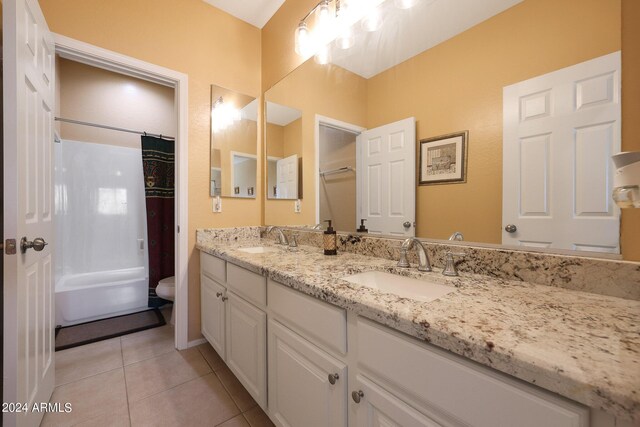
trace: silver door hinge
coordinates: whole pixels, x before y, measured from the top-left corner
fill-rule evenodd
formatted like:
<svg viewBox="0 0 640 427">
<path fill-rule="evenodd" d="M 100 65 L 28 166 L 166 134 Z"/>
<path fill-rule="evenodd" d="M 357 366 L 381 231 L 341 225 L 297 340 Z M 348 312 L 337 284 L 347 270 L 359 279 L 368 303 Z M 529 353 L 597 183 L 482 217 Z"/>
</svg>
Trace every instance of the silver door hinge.
<svg viewBox="0 0 640 427">
<path fill-rule="evenodd" d="M 0 246 L 3 246 L 4 246 L 4 250 L 7 255 L 15 255 L 17 250 L 16 239 L 6 239 L 5 244 L 3 245 L 0 242 Z"/>
<path fill-rule="evenodd" d="M 177 233 L 180 233 L 180 227 L 178 224 L 177 229 Z"/>
</svg>

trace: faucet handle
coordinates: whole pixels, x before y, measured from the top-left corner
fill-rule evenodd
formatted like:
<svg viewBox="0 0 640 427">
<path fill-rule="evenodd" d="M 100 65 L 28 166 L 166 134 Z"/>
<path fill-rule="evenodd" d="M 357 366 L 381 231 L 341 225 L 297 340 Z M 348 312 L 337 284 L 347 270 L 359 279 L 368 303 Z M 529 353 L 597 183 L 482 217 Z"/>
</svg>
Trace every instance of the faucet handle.
<svg viewBox="0 0 640 427">
<path fill-rule="evenodd" d="M 400 257 L 397 266 L 403 268 L 408 268 L 410 267 L 410 263 L 408 262 L 407 255 L 407 250 L 408 252 L 407 246 L 406 248 L 404 244 L 399 248 L 400 252 Z"/>
<path fill-rule="evenodd" d="M 445 267 L 442 274 L 446 276 L 459 276 L 454 259 L 454 257 L 464 258 L 467 254 L 459 252 L 446 251 L 445 256 L 446 254 L 446 260 Z"/>
<path fill-rule="evenodd" d="M 290 236 L 289 243 L 289 247 L 292 248 L 297 248 L 298 246 L 297 240 L 298 234 L 296 233 L 292 233 Z"/>
</svg>

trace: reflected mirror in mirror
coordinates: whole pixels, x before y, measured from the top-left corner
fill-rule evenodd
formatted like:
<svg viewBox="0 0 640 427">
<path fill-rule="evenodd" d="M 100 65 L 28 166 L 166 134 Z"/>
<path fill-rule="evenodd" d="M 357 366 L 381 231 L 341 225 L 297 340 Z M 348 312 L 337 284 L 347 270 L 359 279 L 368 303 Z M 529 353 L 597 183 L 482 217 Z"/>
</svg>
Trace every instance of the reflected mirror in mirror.
<svg viewBox="0 0 640 427">
<path fill-rule="evenodd" d="M 612 200 L 613 155 L 621 150 L 620 64 L 621 44 L 621 0 L 497 0 L 493 2 L 421 0 L 411 9 L 398 9 L 394 0 L 379 2 L 382 25 L 377 31 L 366 32 L 359 21 L 352 26 L 354 45 L 344 50 L 333 40 L 319 56 L 310 58 L 265 93 L 266 99 L 301 110 L 304 171 L 302 184 L 306 198 L 300 215 L 265 204 L 265 223 L 303 225 L 337 217 L 337 210 L 322 211 L 323 191 L 323 168 L 347 167 L 349 154 L 328 166 L 319 164 L 323 161 L 320 125 L 325 117 L 330 124 L 343 123 L 364 129 L 356 143 L 356 153 L 372 155 L 385 147 L 381 142 L 390 137 L 363 134 L 409 118 L 415 118 L 415 137 L 410 141 L 417 152 L 416 142 L 467 131 L 465 179 L 420 185 L 414 175 L 410 191 L 381 193 L 384 186 L 405 188 L 388 180 L 404 175 L 388 172 L 393 162 L 390 152 L 383 156 L 390 164 L 356 162 L 356 204 L 337 203 L 342 210 L 350 209 L 348 224 L 337 228 L 352 232 L 362 218 L 368 219 L 367 228 L 384 214 L 411 217 L 403 203 L 408 195 L 415 194 L 415 233 L 417 237 L 445 240 L 459 231 L 466 241 L 512 246 L 613 253 L 619 253 L 620 212 Z M 395 149 L 408 141 L 407 137 L 390 142 Z M 349 199 L 340 188 L 336 200 Z M 315 31 L 313 16 L 307 24 L 311 32 Z"/>
<path fill-rule="evenodd" d="M 210 161 L 211 172 L 210 177 L 210 196 L 256 198 L 255 192 L 257 180 L 257 120 L 258 102 L 256 98 L 217 86 L 211 85 L 211 128 Z"/>
<path fill-rule="evenodd" d="M 266 111 L 267 183 L 267 197 L 271 199 L 298 199 L 302 198 L 301 192 L 302 186 L 298 184 L 302 177 L 302 114 L 300 110 L 267 100 L 265 107 Z"/>
</svg>

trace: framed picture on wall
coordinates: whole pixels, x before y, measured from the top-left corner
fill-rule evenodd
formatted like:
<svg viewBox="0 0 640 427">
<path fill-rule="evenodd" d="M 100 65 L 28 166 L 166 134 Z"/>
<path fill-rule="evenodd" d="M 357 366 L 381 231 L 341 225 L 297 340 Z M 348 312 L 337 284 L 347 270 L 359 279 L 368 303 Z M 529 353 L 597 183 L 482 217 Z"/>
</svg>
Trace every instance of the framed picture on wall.
<svg viewBox="0 0 640 427">
<path fill-rule="evenodd" d="M 466 182 L 467 156 L 468 131 L 459 132 L 420 140 L 419 185 L 462 183 Z"/>
</svg>

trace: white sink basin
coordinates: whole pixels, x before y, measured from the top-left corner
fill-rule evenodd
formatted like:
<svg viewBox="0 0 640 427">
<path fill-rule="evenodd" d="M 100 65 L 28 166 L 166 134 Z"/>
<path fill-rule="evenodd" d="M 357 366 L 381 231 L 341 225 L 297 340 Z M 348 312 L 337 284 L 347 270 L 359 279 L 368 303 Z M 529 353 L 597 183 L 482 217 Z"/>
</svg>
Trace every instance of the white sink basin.
<svg viewBox="0 0 640 427">
<path fill-rule="evenodd" d="M 240 251 L 252 254 L 260 254 L 273 252 L 277 252 L 278 250 L 277 248 L 260 246 L 256 246 L 258 247 L 250 247 L 237 249 Z"/>
<path fill-rule="evenodd" d="M 370 271 L 342 277 L 342 279 L 352 283 L 379 290 L 388 293 L 392 293 L 404 298 L 408 298 L 425 302 L 429 302 L 452 292 L 455 290 L 454 288 L 434 283 L 424 280 L 415 279 L 385 272 Z"/>
</svg>

